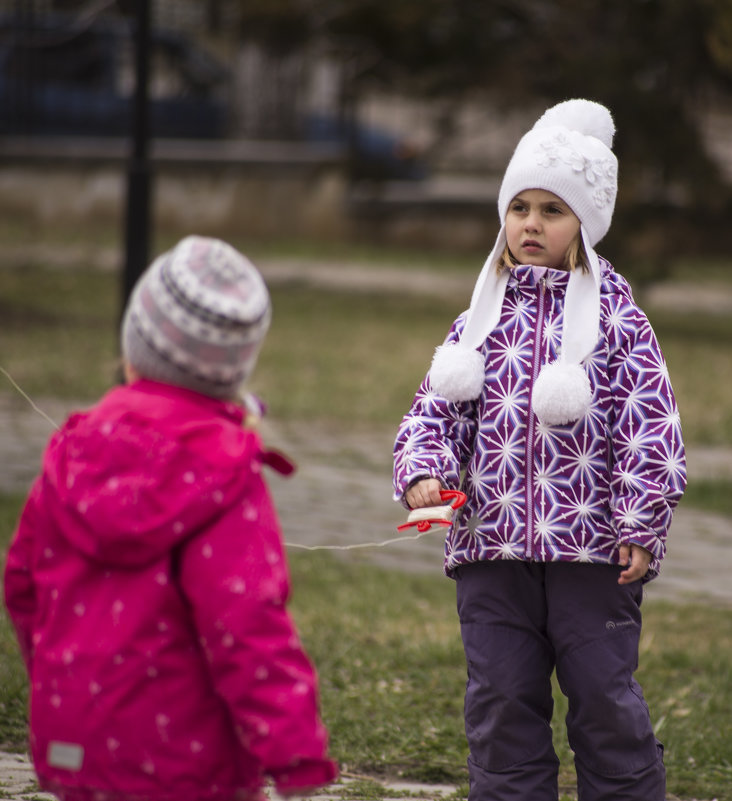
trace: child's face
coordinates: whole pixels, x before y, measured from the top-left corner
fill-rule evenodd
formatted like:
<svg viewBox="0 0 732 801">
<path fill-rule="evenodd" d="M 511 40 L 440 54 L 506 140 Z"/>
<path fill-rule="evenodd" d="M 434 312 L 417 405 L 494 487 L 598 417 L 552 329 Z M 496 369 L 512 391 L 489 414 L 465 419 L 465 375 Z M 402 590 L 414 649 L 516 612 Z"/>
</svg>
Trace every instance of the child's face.
<svg viewBox="0 0 732 801">
<path fill-rule="evenodd" d="M 549 191 L 538 189 L 531 189 L 520 192 L 510 203 L 506 215 L 506 234 L 508 247 L 518 263 L 564 269 L 566 252 L 581 230 L 579 220 L 564 201 Z"/>
</svg>

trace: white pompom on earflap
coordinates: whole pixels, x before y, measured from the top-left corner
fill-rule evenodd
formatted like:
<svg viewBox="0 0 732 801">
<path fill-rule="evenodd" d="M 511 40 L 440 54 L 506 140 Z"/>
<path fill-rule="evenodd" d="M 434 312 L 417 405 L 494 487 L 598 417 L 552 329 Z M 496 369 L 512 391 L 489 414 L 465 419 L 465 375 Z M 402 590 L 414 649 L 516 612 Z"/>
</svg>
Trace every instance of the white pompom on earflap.
<svg viewBox="0 0 732 801">
<path fill-rule="evenodd" d="M 591 406 L 592 392 L 588 376 L 584 369 L 578 364 L 566 364 L 559 362 L 554 362 L 544 366 L 539 374 L 533 387 L 532 400 L 533 411 L 541 422 L 548 425 L 564 425 L 575 421 L 584 416 Z"/>
<path fill-rule="evenodd" d="M 431 387 L 439 395 L 449 401 L 457 402 L 473 400 L 479 397 L 482 392 L 485 379 L 485 363 L 484 358 L 480 352 L 474 349 L 452 343 L 437 347 L 433 359 L 429 374 Z"/>
</svg>

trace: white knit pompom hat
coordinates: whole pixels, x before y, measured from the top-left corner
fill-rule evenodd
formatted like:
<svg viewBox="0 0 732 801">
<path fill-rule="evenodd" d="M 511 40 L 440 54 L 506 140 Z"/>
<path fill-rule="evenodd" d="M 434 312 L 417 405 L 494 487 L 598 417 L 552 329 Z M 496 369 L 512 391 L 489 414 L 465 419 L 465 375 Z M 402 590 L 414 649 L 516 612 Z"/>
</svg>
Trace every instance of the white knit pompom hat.
<svg viewBox="0 0 732 801">
<path fill-rule="evenodd" d="M 558 362 L 545 366 L 534 387 L 532 398 L 533 409 L 542 422 L 552 425 L 566 424 L 580 418 L 589 407 L 591 396 L 589 380 L 581 363 L 593 350 L 599 334 L 600 293 L 599 261 L 593 246 L 609 231 L 617 190 L 617 160 L 611 149 L 615 130 L 611 114 L 607 108 L 593 101 L 575 99 L 560 103 L 548 109 L 519 142 L 509 163 L 499 192 L 498 209 L 501 226 L 494 246 L 485 263 L 476 283 L 460 341 L 437 348 L 430 372 L 431 386 L 436 393 L 452 401 L 468 401 L 480 396 L 484 382 L 485 364 L 479 349 L 498 322 L 509 276 L 507 271 L 498 272 L 496 268 L 506 246 L 505 219 L 510 202 L 519 192 L 530 189 L 542 189 L 554 193 L 568 204 L 580 221 L 582 239 L 590 267 L 589 272 L 574 270 L 569 279 L 565 302 L 561 352 Z"/>
</svg>

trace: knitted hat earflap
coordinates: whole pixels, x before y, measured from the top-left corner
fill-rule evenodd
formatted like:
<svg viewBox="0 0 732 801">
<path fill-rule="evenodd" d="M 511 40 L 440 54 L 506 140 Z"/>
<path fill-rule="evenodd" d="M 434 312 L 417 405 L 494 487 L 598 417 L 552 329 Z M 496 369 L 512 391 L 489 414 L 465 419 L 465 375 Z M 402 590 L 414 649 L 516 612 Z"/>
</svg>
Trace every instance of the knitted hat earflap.
<svg viewBox="0 0 732 801">
<path fill-rule="evenodd" d="M 456 402 L 474 400 L 481 395 L 485 379 L 485 363 L 480 347 L 498 322 L 509 275 L 507 269 L 499 274 L 496 268 L 506 246 L 505 226 L 501 226 L 494 247 L 485 262 L 474 288 L 464 327 L 459 342 L 444 344 L 436 348 L 429 373 L 430 387 L 439 395 L 450 401 Z"/>
<path fill-rule="evenodd" d="M 583 243 L 589 264 L 589 271 L 575 270 L 569 278 L 565 300 L 560 354 L 557 360 L 543 366 L 534 384 L 532 394 L 532 408 L 540 422 L 549 425 L 565 425 L 582 417 L 589 409 L 593 397 L 588 376 L 581 363 L 593 351 L 599 335 L 600 295 L 599 258 L 590 243 L 583 226 L 581 230 Z"/>
<path fill-rule="evenodd" d="M 581 363 L 593 350 L 599 336 L 599 258 L 589 242 L 586 232 L 581 229 L 583 243 L 590 267 L 588 272 L 578 270 L 572 273 L 568 283 L 562 332 L 562 345 L 558 361 L 547 364 L 542 368 L 533 389 L 532 408 L 541 422 L 550 425 L 562 425 L 577 419 L 586 413 L 591 401 L 591 391 L 588 377 Z M 495 265 L 505 247 L 505 233 L 503 227 L 477 281 L 463 332 L 458 342 L 441 345 L 436 349 L 429 375 L 432 389 L 444 399 L 456 402 L 473 400 L 480 396 L 485 378 L 485 362 L 480 347 L 497 323 L 509 275 L 507 270 L 499 274 Z"/>
</svg>

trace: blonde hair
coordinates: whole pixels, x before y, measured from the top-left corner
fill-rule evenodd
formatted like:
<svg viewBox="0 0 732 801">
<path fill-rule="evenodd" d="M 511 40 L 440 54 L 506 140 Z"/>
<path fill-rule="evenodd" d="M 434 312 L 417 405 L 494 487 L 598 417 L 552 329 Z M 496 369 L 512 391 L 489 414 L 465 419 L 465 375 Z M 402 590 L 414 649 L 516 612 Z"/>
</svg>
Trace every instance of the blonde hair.
<svg viewBox="0 0 732 801">
<path fill-rule="evenodd" d="M 583 272 L 589 272 L 589 264 L 587 256 L 582 240 L 580 230 L 570 244 L 565 254 L 563 266 L 567 271 L 572 272 L 578 268 Z M 499 273 L 510 268 L 518 263 L 507 245 L 506 245 L 497 264 L 497 270 Z"/>
</svg>

